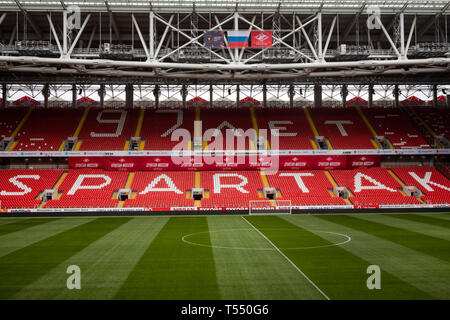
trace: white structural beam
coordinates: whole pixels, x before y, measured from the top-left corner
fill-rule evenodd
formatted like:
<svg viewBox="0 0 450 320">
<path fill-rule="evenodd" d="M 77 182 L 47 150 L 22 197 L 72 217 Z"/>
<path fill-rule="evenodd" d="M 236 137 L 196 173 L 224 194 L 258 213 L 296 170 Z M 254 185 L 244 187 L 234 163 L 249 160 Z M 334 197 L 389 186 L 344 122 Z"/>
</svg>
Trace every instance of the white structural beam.
<svg viewBox="0 0 450 320">
<path fill-rule="evenodd" d="M 150 61 L 151 59 L 151 57 L 145 41 L 142 34 L 138 24 L 135 18 L 134 14 L 132 14 L 132 20 L 137 32 L 142 45 L 147 58 L 147 61 Z"/>
<path fill-rule="evenodd" d="M 255 71 L 278 70 L 332 68 L 362 68 L 366 67 L 371 68 L 378 66 L 410 66 L 415 65 L 419 66 L 436 65 L 443 65 L 447 66 L 450 62 L 450 58 L 432 58 L 420 59 L 398 60 L 367 60 L 351 61 L 329 62 L 293 63 L 269 64 L 230 64 L 208 63 L 201 64 L 191 63 L 179 63 L 152 61 L 143 62 L 141 61 L 126 61 L 102 59 L 53 58 L 25 56 L 18 57 L 12 56 L 0 56 L 0 61 L 17 63 L 50 64 L 67 64 L 91 66 L 120 67 L 151 68 L 169 68 L 195 70 L 212 70 L 216 71 L 223 70 L 244 70 Z"/>
<path fill-rule="evenodd" d="M 4 12 L 0 17 L 0 26 L 2 24 L 7 15 L 7 12 Z"/>
<path fill-rule="evenodd" d="M 357 77 L 374 75 L 374 70 L 346 70 L 340 71 L 306 72 L 295 73 L 289 72 L 282 74 L 226 74 L 216 75 L 207 73 L 205 74 L 186 74 L 178 73 L 174 75 L 168 73 L 164 74 L 160 74 L 150 71 L 139 71 L 117 70 L 113 69 L 101 70 L 93 69 L 84 74 L 114 77 L 143 77 L 184 79 L 213 80 L 243 80 L 282 79 L 294 79 L 307 76 L 309 78 L 340 77 Z M 30 72 L 46 74 L 80 74 L 78 70 L 66 68 L 55 71 L 55 68 L 47 67 L 11 67 L 9 66 L 5 68 L 12 72 Z M 384 75 L 404 75 L 430 73 L 445 73 L 449 70 L 443 66 L 439 68 L 412 68 L 407 71 L 402 68 L 396 69 L 388 69 L 383 72 Z"/>
<path fill-rule="evenodd" d="M 328 35 L 323 51 L 323 58 L 325 57 L 327 52 L 328 48 L 334 29 L 337 20 L 337 16 L 335 16 L 330 27 L 330 29 Z"/>
<path fill-rule="evenodd" d="M 412 23 L 408 38 L 405 49 L 406 54 L 406 56 L 409 49 L 411 40 L 416 27 L 416 21 L 417 17 L 415 16 Z"/>
<path fill-rule="evenodd" d="M 53 35 L 58 48 L 60 52 L 60 53 L 61 58 L 64 54 L 64 53 L 59 40 L 58 35 L 55 29 L 49 14 L 47 14 L 47 18 Z"/>
<path fill-rule="evenodd" d="M 169 28 L 169 27 L 167 24 L 166 27 L 162 36 L 160 40 L 157 48 L 155 52 L 154 53 L 154 57 L 157 57 L 165 39 L 167 35 Z M 168 22 L 169 26 L 172 23 L 174 16 L 175 15 L 171 15 L 171 16 Z"/>
<path fill-rule="evenodd" d="M 389 34 L 385 28 L 379 16 L 377 15 L 375 15 L 375 17 L 379 24 L 382 30 L 390 44 L 395 53 L 400 60 L 402 56 L 401 55 L 393 41 Z"/>
<path fill-rule="evenodd" d="M 88 14 L 88 15 L 84 21 L 83 24 L 77 34 L 76 37 L 73 42 L 68 52 L 67 53 L 68 56 L 70 56 L 78 41 L 86 26 L 91 16 L 91 14 Z"/>
<path fill-rule="evenodd" d="M 315 49 L 311 42 L 311 41 L 305 29 L 303 27 L 301 30 L 307 42 L 309 47 L 313 54 L 316 60 L 319 60 L 319 58 Z M 297 15 L 296 18 L 297 22 L 301 27 L 304 26 L 301 21 L 299 17 Z M 310 21 L 310 22 L 315 20 L 317 17 L 311 20 Z"/>
</svg>

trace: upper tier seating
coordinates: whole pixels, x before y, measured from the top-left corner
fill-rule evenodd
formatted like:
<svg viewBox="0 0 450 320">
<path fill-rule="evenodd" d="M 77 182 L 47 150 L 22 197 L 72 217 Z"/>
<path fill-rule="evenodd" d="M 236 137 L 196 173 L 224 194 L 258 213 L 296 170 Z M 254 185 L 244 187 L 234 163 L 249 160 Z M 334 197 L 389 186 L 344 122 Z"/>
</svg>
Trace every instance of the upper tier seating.
<svg viewBox="0 0 450 320">
<path fill-rule="evenodd" d="M 9 137 L 13 132 L 22 119 L 25 115 L 28 109 L 25 108 L 9 108 L 0 111 L 0 140 L 5 137 Z"/>
<path fill-rule="evenodd" d="M 127 139 L 135 136 L 140 113 L 140 109 L 104 109 L 94 108 L 90 109 L 85 121 L 81 127 L 83 109 L 35 108 L 15 138 L 19 140 L 14 150 L 21 151 L 58 150 L 63 140 L 74 134 L 76 128 L 80 125 L 78 138 L 82 139 L 80 150 L 123 150 Z M 373 149 L 374 147 L 370 139 L 373 135 L 355 108 L 308 108 L 319 135 L 327 137 L 334 149 Z M 172 133 L 177 129 L 186 129 L 189 133 L 185 142 L 192 142 L 194 137 L 195 108 L 186 109 L 147 109 L 144 114 L 142 125 L 139 135 L 145 142 L 145 150 L 171 150 L 180 143 L 181 139 L 177 141 L 171 141 Z M 255 109 L 256 123 L 260 129 L 280 128 L 279 148 L 284 150 L 293 149 L 312 149 L 310 138 L 314 138 L 314 133 L 302 109 L 286 109 L 269 108 L 265 109 Z M 412 122 L 400 110 L 392 108 L 361 108 L 378 135 L 388 137 L 395 148 L 430 148 L 430 146 L 418 132 Z M 201 108 L 202 133 L 209 129 L 220 128 L 225 138 L 226 129 L 238 128 L 245 131 L 254 127 L 249 108 L 235 109 L 213 109 Z M 0 136 L 10 136 L 27 111 L 25 108 L 14 107 L 0 111 Z M 438 135 L 448 135 L 446 123 L 449 111 L 437 112 L 428 114 L 424 110 L 424 116 Z M 245 145 L 237 146 L 237 140 L 234 144 L 234 149 L 250 149 L 249 138 L 245 137 Z M 277 149 L 268 130 L 271 149 Z M 227 139 L 223 139 L 225 149 Z M 187 144 L 183 147 L 188 148 Z"/>
<path fill-rule="evenodd" d="M 141 138 L 146 140 L 145 145 L 145 150 L 170 150 L 179 143 L 183 140 L 175 141 L 171 141 L 172 132 L 177 129 L 185 129 L 189 131 L 190 135 L 190 139 L 192 139 L 194 135 L 194 110 L 192 109 L 186 110 L 163 109 L 159 110 L 146 110 L 144 117 L 143 126 L 140 134 Z M 188 146 L 182 146 L 186 148 Z"/>
<path fill-rule="evenodd" d="M 193 199 L 186 199 L 186 190 L 191 190 L 194 186 L 194 172 L 136 172 L 131 187 L 132 191 L 136 194 L 135 198 L 126 200 L 124 206 L 127 207 L 156 207 L 187 206 L 191 207 L 195 204 Z"/>
<path fill-rule="evenodd" d="M 314 135 L 303 110 L 285 110 L 272 109 L 268 110 L 257 110 L 256 115 L 257 121 L 260 129 L 266 129 L 270 144 L 271 149 L 278 149 L 282 150 L 291 149 L 313 149 L 310 140 Z M 271 128 L 278 129 L 279 131 L 279 148 L 276 148 L 275 143 L 272 142 L 271 132 Z"/>
<path fill-rule="evenodd" d="M 57 151 L 64 140 L 68 137 L 72 136 L 80 120 L 83 111 L 79 109 L 66 109 L 68 110 L 57 108 L 59 109 L 35 109 L 19 132 L 16 137 L 19 141 L 14 150 L 21 151 L 37 150 L 48 151 Z"/>
<path fill-rule="evenodd" d="M 227 147 L 227 143 L 231 143 L 227 137 L 227 130 L 241 129 L 245 132 L 249 129 L 253 129 L 253 126 L 249 109 L 243 108 L 245 109 L 237 110 L 222 109 L 212 110 L 202 109 L 201 112 L 202 128 L 204 133 L 208 129 L 218 129 L 222 133 L 223 139 L 222 144 L 218 140 L 219 145 L 218 149 L 244 150 L 250 150 L 249 137 L 245 137 L 245 142 L 239 147 L 236 137 L 234 140 L 233 147 Z M 217 141 L 213 138 L 207 144 Z M 223 144 L 223 148 L 219 147 Z"/>
<path fill-rule="evenodd" d="M 311 108 L 310 112 L 320 136 L 327 137 L 330 141 L 333 149 L 371 149 L 375 148 L 370 139 L 374 137 L 355 108 L 347 108 L 344 113 L 342 109 L 328 108 L 318 108 L 320 109 Z"/>
<path fill-rule="evenodd" d="M 447 108 L 422 107 L 416 107 L 412 109 L 416 112 L 416 113 L 434 132 L 437 135 L 443 136 L 450 140 L 450 125 L 449 127 L 450 119 L 450 110 Z"/>
<path fill-rule="evenodd" d="M 136 110 L 100 109 L 98 108 L 93 108 L 89 112 L 79 136 L 83 141 L 80 150 L 123 150 L 127 139 L 134 136 L 140 111 Z"/>
<path fill-rule="evenodd" d="M 399 109 L 387 108 L 364 108 L 363 111 L 366 116 L 379 136 L 384 136 L 389 139 L 396 149 L 415 148 L 430 148 L 430 146 L 419 133 L 414 126 L 404 114 Z"/>
<path fill-rule="evenodd" d="M 448 179 L 437 170 L 431 167 L 400 167 L 392 169 L 404 183 L 409 186 L 417 186 L 423 193 L 422 199 L 431 204 L 444 203 L 450 203 L 450 184 Z"/>
<path fill-rule="evenodd" d="M 349 199 L 356 205 L 392 204 L 421 204 L 415 197 L 405 195 L 400 192 L 401 184 L 384 168 L 370 168 L 368 169 L 346 170 L 334 170 L 330 171 L 335 180 L 340 187 L 347 187 L 353 194 Z"/>
</svg>

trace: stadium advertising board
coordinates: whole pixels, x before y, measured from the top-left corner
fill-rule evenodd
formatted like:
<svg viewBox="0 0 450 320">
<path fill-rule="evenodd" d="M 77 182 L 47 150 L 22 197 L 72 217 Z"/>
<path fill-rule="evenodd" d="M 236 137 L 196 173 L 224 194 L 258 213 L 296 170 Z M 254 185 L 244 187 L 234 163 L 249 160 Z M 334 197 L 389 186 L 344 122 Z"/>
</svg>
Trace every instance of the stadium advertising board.
<svg viewBox="0 0 450 320">
<path fill-rule="evenodd" d="M 69 157 L 69 167 L 72 169 L 83 169 L 88 168 L 95 169 L 100 168 L 112 171 L 160 171 L 169 170 L 173 171 L 192 170 L 225 170 L 229 169 L 244 170 L 264 168 L 275 168 L 274 163 L 280 169 L 291 169 L 295 170 L 306 169 L 319 169 L 323 170 L 336 169 L 342 169 L 377 166 L 380 162 L 380 156 L 373 155 L 369 156 L 324 155 L 310 156 L 291 156 L 281 155 L 277 156 L 261 155 L 246 156 L 228 155 L 216 156 L 210 158 L 203 156 L 181 156 L 177 158 L 169 156 L 134 156 L 112 157 Z"/>
</svg>

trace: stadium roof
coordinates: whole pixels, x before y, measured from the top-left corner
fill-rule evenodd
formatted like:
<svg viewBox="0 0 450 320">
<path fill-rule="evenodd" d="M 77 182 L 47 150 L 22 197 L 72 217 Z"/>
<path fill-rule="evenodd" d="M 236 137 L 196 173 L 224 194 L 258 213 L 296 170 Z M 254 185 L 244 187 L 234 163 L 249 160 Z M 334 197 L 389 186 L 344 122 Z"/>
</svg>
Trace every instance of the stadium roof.
<svg viewBox="0 0 450 320">
<path fill-rule="evenodd" d="M 67 6 L 75 5 L 83 9 L 91 11 L 108 11 L 108 6 L 111 11 L 135 12 L 140 11 L 147 11 L 151 8 L 156 11 L 165 12 L 189 12 L 194 9 L 200 12 L 231 12 L 237 10 L 251 12 L 273 12 L 279 8 L 280 12 L 293 12 L 310 13 L 320 11 L 324 13 L 352 13 L 363 10 L 369 6 L 378 6 L 382 13 L 390 13 L 402 11 L 406 13 L 445 13 L 449 12 L 450 0 L 368 0 L 364 1 L 354 0 L 252 0 L 241 0 L 237 1 L 231 0 L 157 0 L 153 1 L 145 0 L 27 0 L 0 0 L 0 10 L 14 11 L 19 9 L 23 9 L 28 11 L 59 10 Z"/>
</svg>

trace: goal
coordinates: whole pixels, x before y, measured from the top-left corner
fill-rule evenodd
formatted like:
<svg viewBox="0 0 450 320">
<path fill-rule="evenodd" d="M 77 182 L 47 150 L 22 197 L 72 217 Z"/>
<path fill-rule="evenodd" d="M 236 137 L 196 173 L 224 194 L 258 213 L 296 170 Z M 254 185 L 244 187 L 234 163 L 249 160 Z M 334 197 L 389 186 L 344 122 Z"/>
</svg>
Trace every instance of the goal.
<svg viewBox="0 0 450 320">
<path fill-rule="evenodd" d="M 292 214 L 292 207 L 291 200 L 249 200 L 249 214 Z"/>
</svg>

